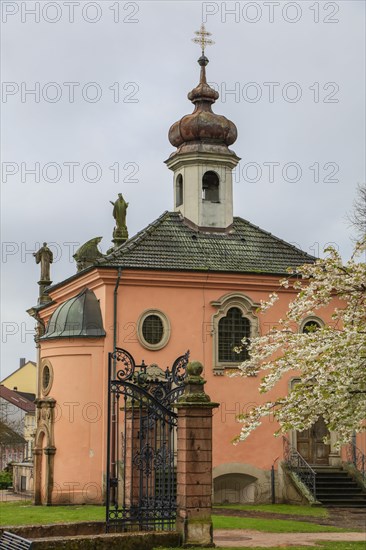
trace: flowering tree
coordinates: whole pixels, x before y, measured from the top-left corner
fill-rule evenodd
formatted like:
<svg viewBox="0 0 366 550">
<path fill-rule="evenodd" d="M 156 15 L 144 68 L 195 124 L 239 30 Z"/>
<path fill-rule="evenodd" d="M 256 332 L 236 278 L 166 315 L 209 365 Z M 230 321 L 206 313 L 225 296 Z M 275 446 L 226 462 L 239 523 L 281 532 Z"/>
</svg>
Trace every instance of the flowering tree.
<svg viewBox="0 0 366 550">
<path fill-rule="evenodd" d="M 298 295 L 291 303 L 285 318 L 280 320 L 267 334 L 253 339 L 249 345 L 250 359 L 241 365 L 239 374 L 247 376 L 264 372 L 259 388 L 260 393 L 269 392 L 283 376 L 292 371 L 298 372 L 299 380 L 286 395 L 253 408 L 249 413 L 238 417 L 243 424 L 241 432 L 236 441 L 245 440 L 252 430 L 259 426 L 263 417 L 273 414 L 281 426 L 275 435 L 292 430 L 302 431 L 312 426 L 321 415 L 329 430 L 337 431 L 339 444 L 349 442 L 354 431 L 366 430 L 364 421 L 366 414 L 366 264 L 358 261 L 360 254 L 365 253 L 366 246 L 365 242 L 356 246 L 356 250 L 350 261 L 344 265 L 337 251 L 332 248 L 326 249 L 327 257 L 293 270 L 289 270 L 290 276 L 281 282 L 283 287 L 297 289 Z M 316 311 L 330 304 L 335 297 L 339 298 L 338 306 L 334 311 L 331 324 L 320 327 L 311 327 L 306 333 L 299 333 L 297 328 L 304 318 L 315 315 Z M 278 299 L 278 295 L 272 294 L 267 302 L 261 302 L 261 310 L 266 312 Z"/>
<path fill-rule="evenodd" d="M 357 190 L 356 197 L 353 204 L 353 210 L 347 217 L 350 224 L 356 236 L 352 238 L 355 241 L 364 239 L 366 234 L 366 184 L 358 184 Z"/>
</svg>

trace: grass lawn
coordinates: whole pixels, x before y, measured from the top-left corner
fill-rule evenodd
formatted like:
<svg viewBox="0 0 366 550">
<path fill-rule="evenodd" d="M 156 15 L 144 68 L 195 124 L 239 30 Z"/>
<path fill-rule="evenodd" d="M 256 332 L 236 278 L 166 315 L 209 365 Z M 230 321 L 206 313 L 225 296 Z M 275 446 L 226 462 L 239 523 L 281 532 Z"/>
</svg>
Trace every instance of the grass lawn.
<svg viewBox="0 0 366 550">
<path fill-rule="evenodd" d="M 280 546 L 267 548 L 266 550 L 312 550 L 316 549 L 321 550 L 365 550 L 365 542 L 326 542 L 320 541 L 318 546 Z M 172 548 L 161 548 L 160 547 L 152 550 L 177 550 Z M 251 547 L 251 550 L 265 550 L 264 547 Z M 235 547 L 235 550 L 248 550 L 248 547 Z M 220 550 L 233 550 L 232 548 L 220 547 Z M 201 548 L 198 550 L 213 550 L 208 548 Z"/>
<path fill-rule="evenodd" d="M 84 505 L 80 506 L 35 506 L 30 502 L 23 501 L 19 502 L 0 503 L 0 525 L 9 525 L 42 524 L 84 521 L 103 521 L 105 517 L 105 508 L 101 506 Z M 213 515 L 213 526 L 218 529 L 252 529 L 271 532 L 312 532 L 343 531 L 341 529 L 293 520 L 288 520 L 253 518 L 247 518 Z M 281 505 L 273 506 L 267 506 L 245 507 L 247 508 L 270 511 L 274 508 L 278 514 L 280 506 L 284 513 L 291 513 L 295 515 L 293 508 L 300 508 L 304 511 L 300 514 L 305 514 L 307 509 L 320 511 L 309 507 L 301 507 Z M 325 510 L 321 509 L 324 517 Z M 238 509 L 245 509 L 241 505 Z M 298 509 L 296 513 L 301 513 Z"/>
<path fill-rule="evenodd" d="M 344 532 L 348 530 L 327 526 L 293 520 L 250 518 L 213 515 L 212 517 L 214 529 L 247 529 L 265 532 L 282 533 L 292 533 L 297 532 L 301 533 L 328 532 Z"/>
<path fill-rule="evenodd" d="M 298 515 L 316 517 L 328 517 L 328 512 L 325 508 L 319 507 L 304 506 L 296 505 L 282 504 L 278 504 L 250 505 L 246 505 L 235 504 L 231 505 L 215 505 L 214 508 L 218 510 L 223 509 L 230 509 L 234 510 L 266 512 L 271 513 L 294 515 Z"/>
<path fill-rule="evenodd" d="M 17 502 L 0 503 L 0 525 L 26 525 L 60 523 L 84 521 L 104 521 L 105 517 L 105 508 L 102 506 L 93 506 L 89 505 L 77 506 L 35 506 L 30 502 L 23 501 Z M 264 532 L 281 533 L 305 532 L 309 533 L 324 532 L 343 532 L 347 530 L 328 526 L 324 526 L 313 523 L 291 520 L 280 519 L 250 518 L 214 515 L 213 518 L 213 524 L 215 529 L 247 529 L 256 530 Z M 346 550 L 346 546 L 340 547 Z M 353 548 L 360 548 L 362 547 L 356 546 Z M 350 549 L 354 547 L 349 546 Z"/>
<path fill-rule="evenodd" d="M 78 506 L 35 506 L 30 502 L 23 501 L 17 502 L 0 503 L 0 525 L 22 525 L 45 524 L 84 521 L 103 521 L 105 518 L 105 507 L 88 505 Z"/>
</svg>

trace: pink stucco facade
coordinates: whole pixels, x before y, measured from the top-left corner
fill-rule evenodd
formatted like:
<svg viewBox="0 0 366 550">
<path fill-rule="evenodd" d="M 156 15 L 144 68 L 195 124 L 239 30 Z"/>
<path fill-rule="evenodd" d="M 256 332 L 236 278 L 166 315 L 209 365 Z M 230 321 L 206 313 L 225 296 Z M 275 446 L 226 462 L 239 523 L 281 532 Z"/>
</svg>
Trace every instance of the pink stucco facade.
<svg viewBox="0 0 366 550">
<path fill-rule="evenodd" d="M 42 311 L 42 318 L 47 322 L 53 311 L 62 303 L 86 287 L 93 291 L 99 300 L 106 336 L 97 338 L 52 339 L 41 342 L 41 362 L 49 364 L 52 368 L 51 385 L 46 396 L 55 399 L 54 420 L 54 470 L 52 502 L 103 502 L 106 464 L 106 430 L 108 353 L 113 350 L 114 295 L 117 291 L 117 346 L 126 349 L 134 356 L 136 363 L 157 364 L 164 369 L 189 348 L 191 359 L 201 361 L 205 368 L 206 390 L 212 400 L 221 404 L 214 414 L 213 433 L 213 457 L 214 477 L 235 475 L 246 476 L 243 489 L 229 479 L 227 489 L 226 500 L 235 499 L 231 491 L 241 492 L 240 499 L 246 501 L 264 501 L 269 499 L 269 472 L 274 461 L 282 458 L 282 440 L 273 436 L 277 426 L 271 417 L 243 443 L 233 446 L 232 439 L 240 432 L 240 425 L 236 420 L 236 415 L 267 398 L 258 393 L 258 377 L 243 378 L 218 375 L 215 371 L 215 355 L 214 348 L 216 340 L 215 317 L 219 306 L 211 304 L 231 295 L 242 296 L 256 304 L 274 291 L 279 291 L 279 277 L 264 275 L 135 270 L 123 270 L 116 292 L 117 269 L 99 269 L 93 270 L 62 286 L 58 286 L 51 294 L 54 303 Z M 144 348 L 139 337 L 138 320 L 146 310 L 158 310 L 168 318 L 170 325 L 169 341 L 162 349 L 154 351 Z M 295 297 L 291 291 L 282 289 L 278 303 L 267 313 L 259 315 L 259 333 L 265 333 L 286 312 L 289 301 Z M 290 378 L 277 384 L 276 395 L 285 394 L 288 388 Z M 329 322 L 333 305 L 317 314 L 325 322 Z M 225 501 L 225 484 L 216 487 Z M 340 461 L 341 457 L 335 452 L 332 459 Z M 40 380 L 40 396 L 42 398 L 42 384 Z"/>
</svg>

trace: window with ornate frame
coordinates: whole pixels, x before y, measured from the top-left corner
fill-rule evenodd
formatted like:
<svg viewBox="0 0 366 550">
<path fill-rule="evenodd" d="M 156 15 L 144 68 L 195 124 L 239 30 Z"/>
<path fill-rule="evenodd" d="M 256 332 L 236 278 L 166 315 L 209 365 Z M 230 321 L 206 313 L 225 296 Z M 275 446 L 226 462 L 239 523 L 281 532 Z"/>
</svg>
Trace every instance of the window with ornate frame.
<svg viewBox="0 0 366 550">
<path fill-rule="evenodd" d="M 224 374 L 226 368 L 232 369 L 238 366 L 248 358 L 248 352 L 245 348 L 239 353 L 235 352 L 235 347 L 240 346 L 243 338 L 251 338 L 259 335 L 259 322 L 255 312 L 259 305 L 243 294 L 239 293 L 230 293 L 211 303 L 217 310 L 212 319 L 213 327 L 213 366 L 214 374 L 220 375 Z"/>
<path fill-rule="evenodd" d="M 41 364 L 40 383 L 42 394 L 44 396 L 48 395 L 51 389 L 53 382 L 54 375 L 53 372 L 53 368 L 51 362 L 47 359 L 48 360 L 43 360 Z"/>
<path fill-rule="evenodd" d="M 159 310 L 154 309 L 150 309 L 143 312 L 138 319 L 137 328 L 137 332 L 138 338 L 142 346 L 150 350 L 158 350 L 163 348 L 168 343 L 170 336 L 170 323 L 168 318 L 164 313 Z"/>
</svg>

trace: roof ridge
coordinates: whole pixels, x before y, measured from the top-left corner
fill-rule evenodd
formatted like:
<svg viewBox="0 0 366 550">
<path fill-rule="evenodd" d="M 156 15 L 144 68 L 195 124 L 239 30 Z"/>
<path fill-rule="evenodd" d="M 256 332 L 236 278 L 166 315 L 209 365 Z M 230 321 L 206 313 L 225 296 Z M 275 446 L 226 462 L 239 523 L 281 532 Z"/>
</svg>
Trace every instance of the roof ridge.
<svg viewBox="0 0 366 550">
<path fill-rule="evenodd" d="M 315 260 L 313 259 L 318 259 L 318 258 L 309 254 L 301 249 L 297 248 L 297 247 L 281 238 L 266 230 L 239 216 L 234 216 L 234 219 L 240 220 L 246 223 L 250 226 L 268 235 L 272 238 L 281 243 L 305 255 L 309 258 Z"/>
</svg>

